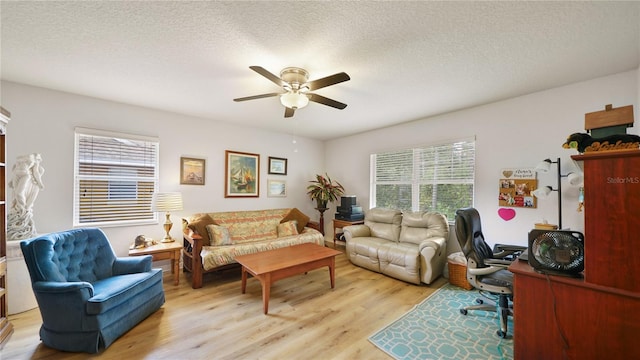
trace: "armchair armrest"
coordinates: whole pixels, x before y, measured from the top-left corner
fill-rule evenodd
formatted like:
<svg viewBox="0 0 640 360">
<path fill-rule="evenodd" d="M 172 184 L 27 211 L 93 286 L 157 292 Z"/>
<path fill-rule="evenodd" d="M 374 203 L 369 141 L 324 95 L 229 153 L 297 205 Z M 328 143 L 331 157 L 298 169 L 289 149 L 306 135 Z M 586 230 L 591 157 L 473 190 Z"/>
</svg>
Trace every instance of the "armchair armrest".
<svg viewBox="0 0 640 360">
<path fill-rule="evenodd" d="M 494 251 L 498 251 L 493 253 L 493 257 L 496 259 L 502 259 L 507 258 L 510 262 L 518 258 L 523 251 L 524 251 L 528 248 L 524 246 L 513 245 L 497 244 L 496 243 Z"/>
<path fill-rule="evenodd" d="M 88 291 L 86 299 L 88 299 L 93 296 L 94 289 L 92 285 L 88 282 L 63 282 L 41 281 L 33 283 L 33 288 L 34 292 L 43 293 L 55 294 L 70 293 L 82 293 L 85 289 Z"/>
<path fill-rule="evenodd" d="M 467 272 L 472 275 L 488 275 L 496 272 L 500 270 L 507 269 L 508 265 L 497 264 L 486 267 L 480 268 L 467 268 Z"/>
<path fill-rule="evenodd" d="M 93 286 L 87 282 L 62 282 L 41 281 L 33 283 L 33 290 L 37 298 L 43 323 L 47 325 L 50 331 L 68 332 L 69 331 L 77 331 L 79 324 L 84 324 L 86 320 L 86 306 L 88 301 L 94 294 Z"/>
<path fill-rule="evenodd" d="M 346 240 L 349 241 L 349 239 L 357 237 L 366 237 L 371 236 L 371 232 L 369 227 L 366 225 L 361 224 L 359 225 L 354 225 L 346 226 L 342 229 Z"/>
<path fill-rule="evenodd" d="M 493 266 L 497 266 L 506 268 L 507 267 L 513 263 L 514 262 L 509 260 L 493 259 L 488 259 L 484 260 L 484 262 L 486 265 Z"/>
<path fill-rule="evenodd" d="M 114 275 L 120 275 L 138 273 L 151 271 L 152 267 L 152 255 L 143 255 L 145 256 L 126 257 L 122 257 L 116 258 L 112 268 Z"/>
<path fill-rule="evenodd" d="M 423 249 L 428 247 L 433 248 L 436 253 L 445 243 L 446 245 L 446 240 L 442 237 L 432 237 L 422 241 L 419 245 L 419 250 L 421 253 Z"/>
</svg>

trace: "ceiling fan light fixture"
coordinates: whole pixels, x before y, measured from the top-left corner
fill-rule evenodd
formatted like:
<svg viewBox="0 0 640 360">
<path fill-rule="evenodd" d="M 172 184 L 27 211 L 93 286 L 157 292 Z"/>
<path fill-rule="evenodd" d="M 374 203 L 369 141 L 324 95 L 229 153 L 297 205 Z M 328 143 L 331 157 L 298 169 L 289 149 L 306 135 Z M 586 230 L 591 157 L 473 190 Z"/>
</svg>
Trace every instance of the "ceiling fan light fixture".
<svg viewBox="0 0 640 360">
<path fill-rule="evenodd" d="M 289 92 L 280 96 L 280 100 L 282 105 L 288 108 L 295 109 L 299 109 L 303 108 L 309 104 L 309 98 L 305 95 L 298 92 Z"/>
</svg>

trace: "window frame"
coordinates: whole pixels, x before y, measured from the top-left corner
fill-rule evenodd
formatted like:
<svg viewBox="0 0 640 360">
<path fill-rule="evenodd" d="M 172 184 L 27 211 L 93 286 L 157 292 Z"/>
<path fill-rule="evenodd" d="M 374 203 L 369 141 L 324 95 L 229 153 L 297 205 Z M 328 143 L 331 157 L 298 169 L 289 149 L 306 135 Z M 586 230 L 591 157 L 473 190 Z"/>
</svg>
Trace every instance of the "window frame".
<svg viewBox="0 0 640 360">
<path fill-rule="evenodd" d="M 155 137 L 77 127 L 74 130 L 74 172 L 73 205 L 73 227 L 97 226 L 102 227 L 111 227 L 154 224 L 158 224 L 158 213 L 151 211 L 151 195 L 159 189 L 159 153 L 160 149 L 159 138 Z M 87 150 L 81 147 L 81 140 L 86 139 L 100 139 L 98 138 L 115 139 L 125 145 L 120 153 L 132 156 L 131 146 L 138 143 L 150 157 L 141 162 L 131 162 L 126 160 L 100 159 L 94 161 L 93 152 L 90 162 L 81 158 L 81 152 Z M 96 201 L 113 202 L 105 206 L 122 211 L 122 215 L 131 219 L 126 219 L 122 216 L 112 217 L 97 215 L 88 221 L 82 220 L 82 210 L 80 202 L 80 195 L 83 191 L 81 183 L 88 181 L 103 181 L 101 188 L 104 193 L 101 197 L 95 196 Z M 102 174 L 81 174 L 81 168 L 85 166 L 101 167 L 107 171 Z M 124 193 L 118 195 L 116 187 L 129 182 L 134 183 L 124 187 Z M 136 166 L 140 169 L 144 169 L 143 174 L 131 176 Z M 130 198 L 131 190 L 125 190 L 126 187 L 135 188 L 136 198 Z M 149 211 L 143 210 L 148 202 Z M 134 166 L 130 169 L 124 166 Z M 144 188 L 139 185 L 145 183 Z M 148 189 L 145 193 L 143 189 Z M 112 164 L 113 168 L 108 166 Z"/>
<path fill-rule="evenodd" d="M 370 155 L 370 208 L 376 207 L 378 202 L 377 195 L 377 186 L 382 185 L 401 185 L 409 186 L 411 191 L 411 211 L 426 211 L 421 209 L 420 196 L 420 188 L 425 185 L 434 186 L 442 185 L 469 184 L 472 186 L 471 191 L 471 203 L 467 206 L 474 206 L 475 196 L 475 184 L 476 176 L 475 171 L 476 167 L 475 163 L 476 153 L 476 141 L 475 136 L 465 138 L 455 139 L 391 150 L 380 151 Z M 435 151 L 439 148 L 450 146 L 449 154 L 453 155 L 454 147 L 457 144 L 462 144 L 467 151 L 472 150 L 472 155 L 471 168 L 465 168 L 464 172 L 472 176 L 464 179 L 457 178 L 441 179 L 435 175 L 427 181 L 424 180 L 424 174 L 421 179 L 420 171 L 426 168 L 421 166 L 420 154 L 430 151 Z M 400 157 L 405 156 L 405 164 L 411 166 L 410 173 L 400 174 L 396 180 L 388 181 L 378 179 L 377 168 L 377 157 L 384 154 L 387 155 L 392 155 L 396 154 Z M 397 203 L 394 208 L 403 209 L 402 203 Z M 452 214 L 446 214 L 449 221 L 453 221 Z M 435 209 L 431 208 L 427 211 L 433 211 L 444 212 L 440 209 Z M 403 155 L 401 154 L 411 152 L 411 159 L 406 158 L 409 154 Z M 434 199 L 437 200 L 437 193 Z M 465 159 L 465 163 L 470 160 Z M 472 148 L 467 149 L 468 145 Z M 450 155 L 447 159 L 451 159 Z"/>
</svg>

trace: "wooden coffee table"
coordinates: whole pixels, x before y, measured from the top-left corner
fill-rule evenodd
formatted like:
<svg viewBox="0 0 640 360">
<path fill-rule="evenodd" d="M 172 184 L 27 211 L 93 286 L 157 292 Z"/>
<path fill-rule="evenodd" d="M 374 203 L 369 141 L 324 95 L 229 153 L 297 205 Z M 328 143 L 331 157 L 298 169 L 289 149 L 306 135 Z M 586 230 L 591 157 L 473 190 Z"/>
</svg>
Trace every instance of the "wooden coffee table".
<svg viewBox="0 0 640 360">
<path fill-rule="evenodd" d="M 261 281 L 262 288 L 263 306 L 264 314 L 268 314 L 268 305 L 270 297 L 270 290 L 271 284 L 278 280 L 326 266 L 329 266 L 331 289 L 335 287 L 335 256 L 342 253 L 336 250 L 310 243 L 306 243 L 252 254 L 237 256 L 236 261 L 242 265 L 242 280 L 241 289 L 244 295 L 246 288 L 247 272 Z"/>
</svg>

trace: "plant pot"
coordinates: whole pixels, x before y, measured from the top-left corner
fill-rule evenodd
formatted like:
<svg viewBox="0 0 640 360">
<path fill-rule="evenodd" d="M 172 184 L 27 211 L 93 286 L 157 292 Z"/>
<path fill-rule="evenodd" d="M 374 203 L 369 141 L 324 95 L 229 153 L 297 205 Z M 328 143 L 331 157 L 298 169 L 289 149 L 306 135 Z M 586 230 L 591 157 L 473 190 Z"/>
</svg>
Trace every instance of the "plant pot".
<svg viewBox="0 0 640 360">
<path fill-rule="evenodd" d="M 326 200 L 322 200 L 318 199 L 316 200 L 317 204 L 317 208 L 327 208 L 327 202 Z"/>
</svg>

